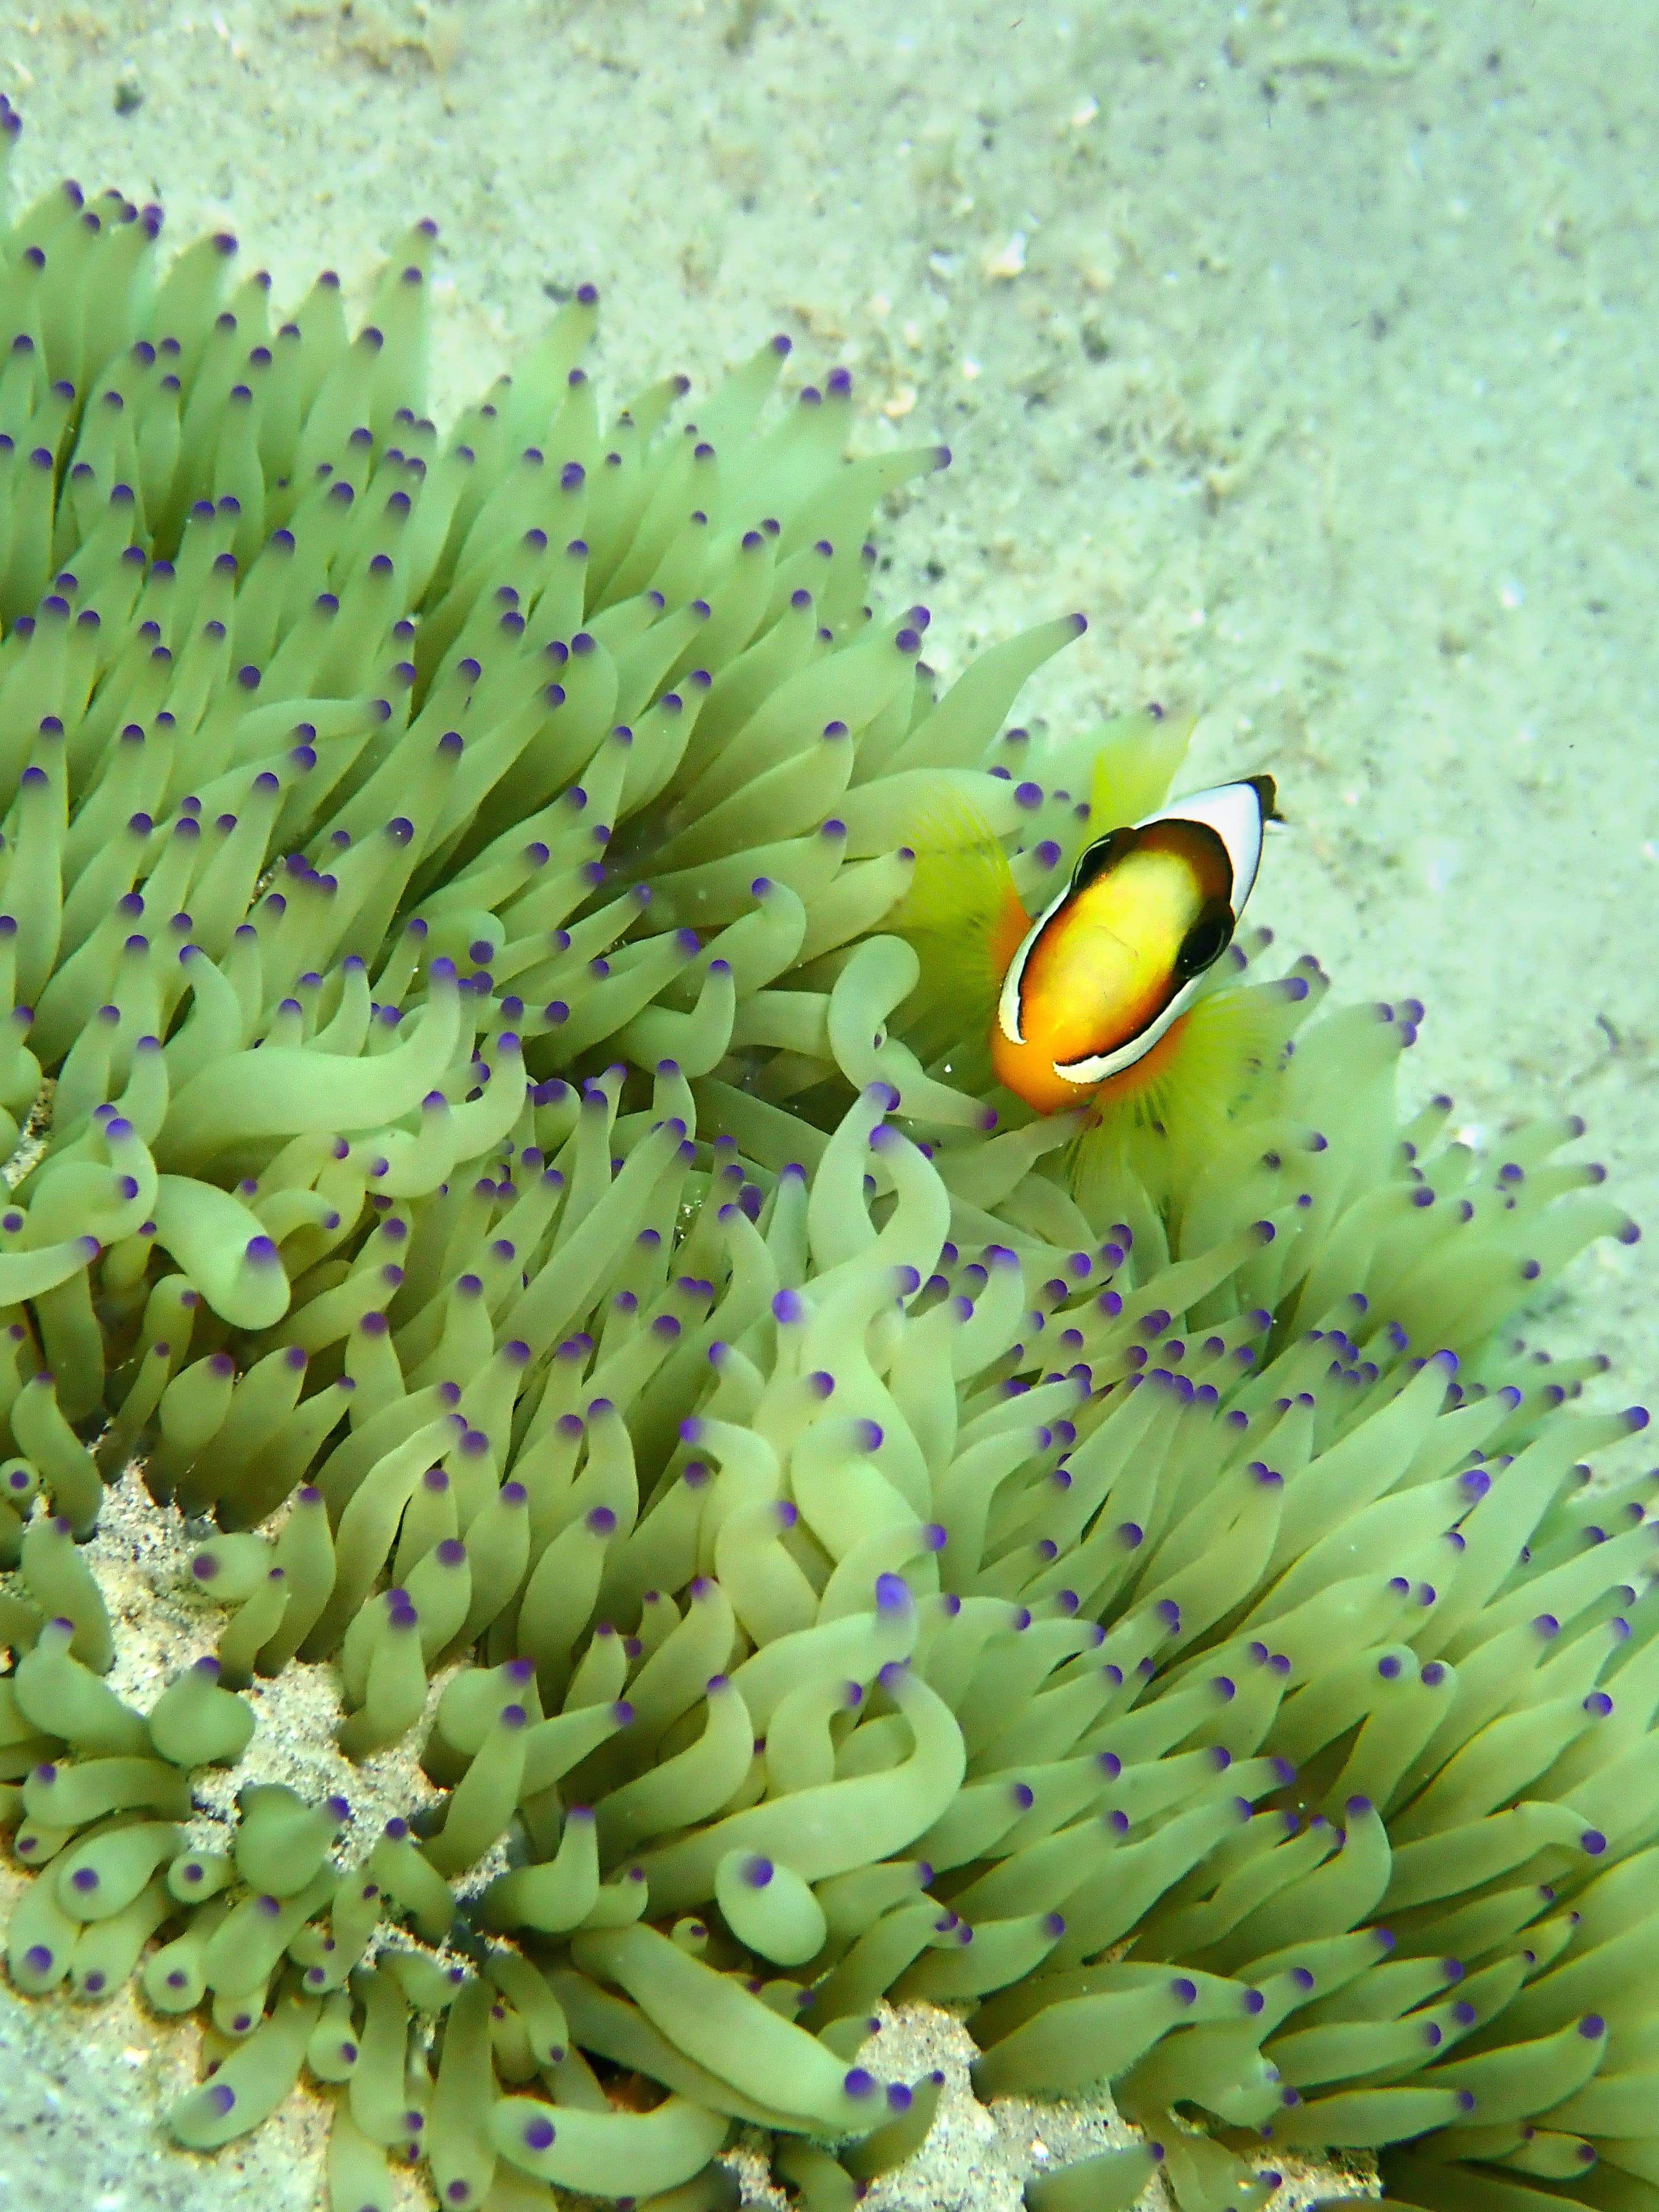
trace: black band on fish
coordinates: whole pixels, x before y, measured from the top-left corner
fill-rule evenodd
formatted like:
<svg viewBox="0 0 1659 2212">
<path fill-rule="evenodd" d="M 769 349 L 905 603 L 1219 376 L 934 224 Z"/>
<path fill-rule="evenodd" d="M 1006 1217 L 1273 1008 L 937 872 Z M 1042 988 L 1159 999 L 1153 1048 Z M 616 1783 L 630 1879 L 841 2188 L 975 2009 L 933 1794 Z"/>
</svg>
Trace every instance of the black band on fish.
<svg viewBox="0 0 1659 2212">
<path fill-rule="evenodd" d="M 1195 978 L 1210 968 L 1231 944 L 1237 920 L 1230 903 L 1219 898 L 1210 901 L 1182 941 L 1176 959 L 1176 973 L 1183 979 Z"/>
</svg>

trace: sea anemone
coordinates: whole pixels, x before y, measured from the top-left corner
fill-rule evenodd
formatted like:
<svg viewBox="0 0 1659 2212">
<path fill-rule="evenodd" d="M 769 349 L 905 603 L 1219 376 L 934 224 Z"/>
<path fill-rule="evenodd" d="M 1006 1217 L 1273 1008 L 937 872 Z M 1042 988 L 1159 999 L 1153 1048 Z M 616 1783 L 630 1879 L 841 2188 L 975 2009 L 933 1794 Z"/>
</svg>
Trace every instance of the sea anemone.
<svg viewBox="0 0 1659 2212">
<path fill-rule="evenodd" d="M 1155 715 L 1048 740 L 1000 732 L 1020 682 L 1079 626 L 1068 617 L 991 650 L 936 700 L 916 607 L 889 622 L 865 606 L 869 517 L 936 449 L 843 459 L 851 401 L 842 374 L 763 420 L 787 345 L 765 345 L 674 435 L 667 379 L 604 428 L 579 356 L 595 311 L 585 288 L 531 357 L 441 437 L 422 410 L 427 225 L 401 240 L 355 338 L 331 276 L 274 327 L 263 276 L 228 289 L 234 241 L 207 239 L 156 271 L 156 211 L 64 187 L 20 216 L 0 247 L 0 895 L 1 1092 L 16 1203 L 1 1217 L 0 1478 L 0 1806 L 32 1882 L 6 1931 L 14 1984 L 204 2014 L 206 2077 L 171 2116 L 180 2144 L 210 2151 L 259 2124 L 306 2069 L 335 2094 L 328 2185 L 338 2212 L 388 2203 L 392 2166 L 422 2160 L 447 2206 L 546 2203 L 545 2189 L 714 2206 L 734 2124 L 772 2130 L 776 2170 L 815 2210 L 848 2204 L 926 2136 L 939 2082 L 879 2083 L 856 2060 L 878 1999 L 915 1996 L 965 2008 L 984 2094 L 1109 2082 L 1142 2141 L 1034 2187 L 1034 2206 L 1127 2205 L 1161 2160 L 1184 2212 L 1264 2203 L 1277 2148 L 1377 2148 L 1402 2205 L 1650 2204 L 1659 1665 L 1645 1480 L 1589 1475 L 1639 1417 L 1563 1410 L 1592 1366 L 1540 1365 L 1506 1331 L 1591 1237 L 1633 1233 L 1559 1119 L 1517 1130 L 1490 1159 L 1450 1136 L 1445 1099 L 1400 1122 L 1394 1080 L 1420 1007 L 1319 1008 L 1317 964 L 1266 974 L 1266 933 L 1234 946 L 1221 979 L 1249 1040 L 1202 1144 L 1145 1117 L 1077 1181 L 1072 1117 L 1032 1118 L 931 1038 L 916 951 L 887 923 L 911 880 L 911 830 L 944 786 L 972 803 L 1033 887 L 1077 849 L 1095 757 L 1133 752 L 1162 795 L 1181 747 Z M 436 1803 L 348 1853 L 349 1803 L 258 1786 L 210 1850 L 190 1832 L 191 1771 L 243 1758 L 252 1677 L 319 1662 L 335 1670 L 342 1750 L 360 1760 L 417 1730 Z M 109 1480 L 137 1459 L 156 1511 L 211 1516 L 189 1577 L 225 1613 L 219 1638 L 141 1715 L 108 1686 L 117 1639 L 83 1551 Z"/>
</svg>

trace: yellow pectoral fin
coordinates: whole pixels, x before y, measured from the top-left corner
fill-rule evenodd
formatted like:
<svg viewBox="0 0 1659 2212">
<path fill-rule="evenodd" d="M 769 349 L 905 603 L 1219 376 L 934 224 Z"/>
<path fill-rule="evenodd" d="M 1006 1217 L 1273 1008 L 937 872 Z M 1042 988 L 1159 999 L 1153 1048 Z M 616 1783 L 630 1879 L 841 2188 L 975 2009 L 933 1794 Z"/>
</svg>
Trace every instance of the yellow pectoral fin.
<svg viewBox="0 0 1659 2212">
<path fill-rule="evenodd" d="M 1168 1157 L 1167 1172 L 1180 1180 L 1196 1173 L 1205 1154 L 1214 1149 L 1236 1106 L 1267 1066 L 1279 1059 L 1300 1017 L 1301 1005 L 1290 983 L 1223 983 L 1206 992 L 1146 1054 L 1099 1086 L 1073 1153 L 1073 1187 L 1080 1192 L 1107 1162 L 1152 1139 Z"/>
</svg>

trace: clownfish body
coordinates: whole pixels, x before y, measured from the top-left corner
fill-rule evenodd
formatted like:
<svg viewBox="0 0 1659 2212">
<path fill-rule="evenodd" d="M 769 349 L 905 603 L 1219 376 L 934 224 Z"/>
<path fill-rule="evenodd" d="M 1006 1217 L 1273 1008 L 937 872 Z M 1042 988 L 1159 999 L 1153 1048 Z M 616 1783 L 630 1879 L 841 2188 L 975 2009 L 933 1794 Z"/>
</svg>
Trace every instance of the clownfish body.
<svg viewBox="0 0 1659 2212">
<path fill-rule="evenodd" d="M 943 793 L 916 838 L 917 872 L 892 924 L 916 949 L 921 970 L 910 1033 L 923 1056 L 977 1091 L 991 1078 L 1041 1116 L 1085 1109 L 1079 1144 L 1146 1127 L 1200 1143 L 1219 1126 L 1240 1086 L 1283 1038 L 1275 1001 L 1256 988 L 1227 989 L 1217 973 L 1258 877 L 1266 822 L 1277 818 L 1273 779 L 1264 775 L 1199 791 L 1146 812 L 1177 764 L 1188 734 L 1152 714 L 1126 719 L 1097 757 L 1091 812 L 1095 822 L 1121 822 L 1082 849 L 1064 886 L 1038 914 L 1026 910 L 1005 846 L 967 801 Z"/>
<path fill-rule="evenodd" d="M 1261 775 L 1191 794 L 1160 813 L 1113 830 L 1082 852 L 1067 886 L 1025 927 L 1001 977 L 989 1041 L 996 1079 L 1041 1114 L 1085 1104 L 1107 1084 L 1146 1058 L 1171 1033 L 1200 993 L 1205 975 L 1227 948 L 1257 876 L 1265 821 L 1274 815 L 1273 779 Z M 1011 915 L 1005 919 L 1004 941 L 1013 933 Z"/>
</svg>

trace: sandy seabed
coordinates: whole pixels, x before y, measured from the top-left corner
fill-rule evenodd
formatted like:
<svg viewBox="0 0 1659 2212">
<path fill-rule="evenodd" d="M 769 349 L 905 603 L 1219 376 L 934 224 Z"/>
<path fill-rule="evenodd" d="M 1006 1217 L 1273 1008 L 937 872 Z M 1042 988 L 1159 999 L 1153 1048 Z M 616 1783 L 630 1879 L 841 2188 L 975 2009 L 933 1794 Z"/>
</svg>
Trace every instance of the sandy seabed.
<svg viewBox="0 0 1659 2212">
<path fill-rule="evenodd" d="M 1316 949 L 1346 995 L 1420 995 L 1431 1017 L 1405 1079 L 1414 1096 L 1449 1088 L 1476 1131 L 1559 1103 L 1579 1110 L 1625 1203 L 1653 1217 L 1659 1036 L 1659 680 L 1653 582 L 1659 518 L 1657 75 L 1643 0 L 1570 9 L 1299 0 L 1269 5 L 721 0 L 229 0 L 0 2 L 0 88 L 25 114 L 17 184 L 25 198 L 64 173 L 166 201 L 173 238 L 228 226 L 288 297 L 329 264 L 356 287 L 411 216 L 441 223 L 436 398 L 447 408 L 482 387 L 579 281 L 605 294 L 597 367 L 612 395 L 673 367 L 702 387 L 770 330 L 793 335 L 795 381 L 852 368 L 864 447 L 943 438 L 956 465 L 910 497 L 883 535 L 885 601 L 930 606 L 929 657 L 943 676 L 1016 627 L 1076 607 L 1091 628 L 1030 690 L 1021 713 L 1066 723 L 1151 698 L 1200 711 L 1196 773 L 1274 772 L 1287 815 L 1257 898 L 1288 952 Z M 173 2154 L 155 2118 L 189 2073 L 192 2031 L 157 2032 L 133 2004 L 23 2006 L 0 1984 L 0 2202 L 19 2212 L 303 2212 L 315 2202 L 322 2108 L 297 2096 L 275 2124 L 211 2162 Z M 945 2063 L 954 2084 L 928 2151 L 870 2206 L 1015 2212 L 1020 2178 L 1108 2131 L 1098 2112 L 971 2103 L 955 2025 L 931 2014 L 899 2023 L 909 2070 Z M 1659 1340 L 1653 1244 L 1593 1252 L 1546 1326 L 1558 1348 L 1607 1350 L 1620 1397 L 1642 1395 Z M 155 1664 L 208 1646 L 210 1626 L 165 1608 L 167 1539 L 117 1513 L 98 1544 Z M 304 1685 L 265 1717 L 271 1772 L 304 1756 Z"/>
</svg>

